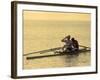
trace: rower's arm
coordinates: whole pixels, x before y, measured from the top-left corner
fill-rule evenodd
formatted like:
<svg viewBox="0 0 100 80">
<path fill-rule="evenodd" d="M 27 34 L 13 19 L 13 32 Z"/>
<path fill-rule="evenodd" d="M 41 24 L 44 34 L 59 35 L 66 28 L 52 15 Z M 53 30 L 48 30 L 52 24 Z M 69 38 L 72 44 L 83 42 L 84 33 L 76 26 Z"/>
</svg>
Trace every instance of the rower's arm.
<svg viewBox="0 0 100 80">
<path fill-rule="evenodd" d="M 62 42 L 66 42 L 66 37 L 61 40 Z"/>
</svg>

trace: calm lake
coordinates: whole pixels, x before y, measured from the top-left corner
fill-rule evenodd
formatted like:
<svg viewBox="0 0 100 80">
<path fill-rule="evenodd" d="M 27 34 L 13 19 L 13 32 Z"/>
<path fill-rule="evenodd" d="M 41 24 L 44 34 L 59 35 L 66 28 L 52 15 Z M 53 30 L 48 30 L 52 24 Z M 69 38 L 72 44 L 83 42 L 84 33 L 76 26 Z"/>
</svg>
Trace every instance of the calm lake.
<svg viewBox="0 0 100 80">
<path fill-rule="evenodd" d="M 25 20 L 24 22 L 23 33 L 24 31 L 23 37 L 24 35 L 23 39 L 24 43 L 23 44 L 24 48 L 23 49 L 23 54 L 27 54 L 32 52 L 44 50 L 52 48 L 61 47 L 65 44 L 60 41 L 65 37 L 65 36 L 70 35 L 76 39 L 79 43 L 81 45 L 90 47 L 92 45 L 90 44 L 91 36 L 90 38 L 91 34 L 90 21 L 58 21 L 48 21 L 42 20 L 38 21 L 34 20 Z M 52 55 L 55 53 L 53 52 L 46 52 L 46 53 L 39 54 L 41 53 L 32 54 L 27 56 L 23 56 L 23 68 L 26 69 L 43 68 L 52 68 L 67 67 L 84 66 L 89 66 L 91 62 L 91 56 L 90 52 L 81 53 L 78 55 L 62 55 L 47 57 L 39 58 L 28 60 L 26 59 L 27 57 L 48 55 Z"/>
</svg>

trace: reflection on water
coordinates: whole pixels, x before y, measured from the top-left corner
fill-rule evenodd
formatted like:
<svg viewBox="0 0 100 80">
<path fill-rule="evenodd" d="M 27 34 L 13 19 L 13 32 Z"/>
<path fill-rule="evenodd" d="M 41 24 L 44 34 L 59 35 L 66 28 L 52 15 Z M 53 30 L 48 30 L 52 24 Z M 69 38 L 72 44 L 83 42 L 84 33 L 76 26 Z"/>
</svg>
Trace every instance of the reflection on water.
<svg viewBox="0 0 100 80">
<path fill-rule="evenodd" d="M 51 68 L 64 67 L 68 67 L 83 66 L 89 66 L 90 64 L 90 52 L 86 52 L 82 53 L 69 55 L 67 54 L 54 56 L 44 57 L 47 55 L 54 55 L 54 53 L 52 52 L 47 52 L 49 53 L 39 54 L 38 53 L 38 56 L 42 56 L 45 55 L 45 56 L 41 58 L 37 58 L 29 59 L 27 61 L 27 57 L 32 57 L 33 56 L 33 57 L 37 56 L 37 54 L 35 54 L 33 55 L 33 54 L 26 57 L 24 57 L 24 64 L 25 62 L 24 66 L 25 64 L 24 68 L 26 69 L 39 68 Z"/>
<path fill-rule="evenodd" d="M 84 53 L 76 55 L 70 55 L 66 56 L 66 61 L 68 64 L 67 63 L 68 67 L 79 66 L 81 66 L 90 65 L 87 63 L 91 61 L 89 61 L 90 59 L 89 60 L 90 53 L 87 52 L 86 54 L 84 51 Z"/>
</svg>

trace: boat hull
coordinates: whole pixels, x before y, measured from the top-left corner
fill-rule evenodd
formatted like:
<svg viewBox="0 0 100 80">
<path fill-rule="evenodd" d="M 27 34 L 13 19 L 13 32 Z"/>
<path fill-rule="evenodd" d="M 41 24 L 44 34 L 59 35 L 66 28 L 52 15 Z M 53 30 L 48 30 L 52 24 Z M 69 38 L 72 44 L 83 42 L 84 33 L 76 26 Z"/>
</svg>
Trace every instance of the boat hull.
<svg viewBox="0 0 100 80">
<path fill-rule="evenodd" d="M 55 54 L 46 55 L 38 56 L 26 57 L 27 60 L 36 59 L 38 59 L 48 57 L 60 56 L 65 55 L 79 55 L 81 53 L 90 51 L 90 49 L 80 49 L 80 50 L 73 52 L 62 52 L 58 51 L 53 53 Z"/>
</svg>

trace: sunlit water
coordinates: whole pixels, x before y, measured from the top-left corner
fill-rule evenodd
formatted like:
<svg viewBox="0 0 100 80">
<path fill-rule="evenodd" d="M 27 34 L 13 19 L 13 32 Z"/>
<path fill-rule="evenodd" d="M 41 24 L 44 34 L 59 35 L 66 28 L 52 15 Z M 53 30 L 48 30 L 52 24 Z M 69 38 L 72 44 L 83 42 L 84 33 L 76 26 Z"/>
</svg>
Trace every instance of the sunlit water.
<svg viewBox="0 0 100 80">
<path fill-rule="evenodd" d="M 65 36 L 70 34 L 70 35 L 78 40 L 80 45 L 82 45 L 90 47 L 91 43 L 90 45 L 90 22 L 80 21 L 81 22 L 74 21 L 76 22 L 70 21 L 25 21 L 24 24 L 24 36 L 23 41 L 24 39 L 23 47 L 24 45 L 23 51 L 24 49 L 23 54 L 26 54 L 37 51 L 44 50 L 48 49 L 53 48 L 59 47 L 64 45 L 65 44 L 61 42 L 61 38 L 62 40 Z M 40 53 L 33 54 L 26 56 L 23 57 L 23 67 L 24 69 L 41 68 L 46 68 L 63 67 L 67 67 L 84 66 L 89 66 L 91 62 L 91 56 L 90 52 L 81 53 L 78 55 L 62 55 L 49 57 L 39 58 L 27 60 L 26 58 L 28 57 L 46 55 L 52 55 L 55 53 L 53 52 L 46 52 L 48 53 L 44 53 L 40 54 Z"/>
</svg>

